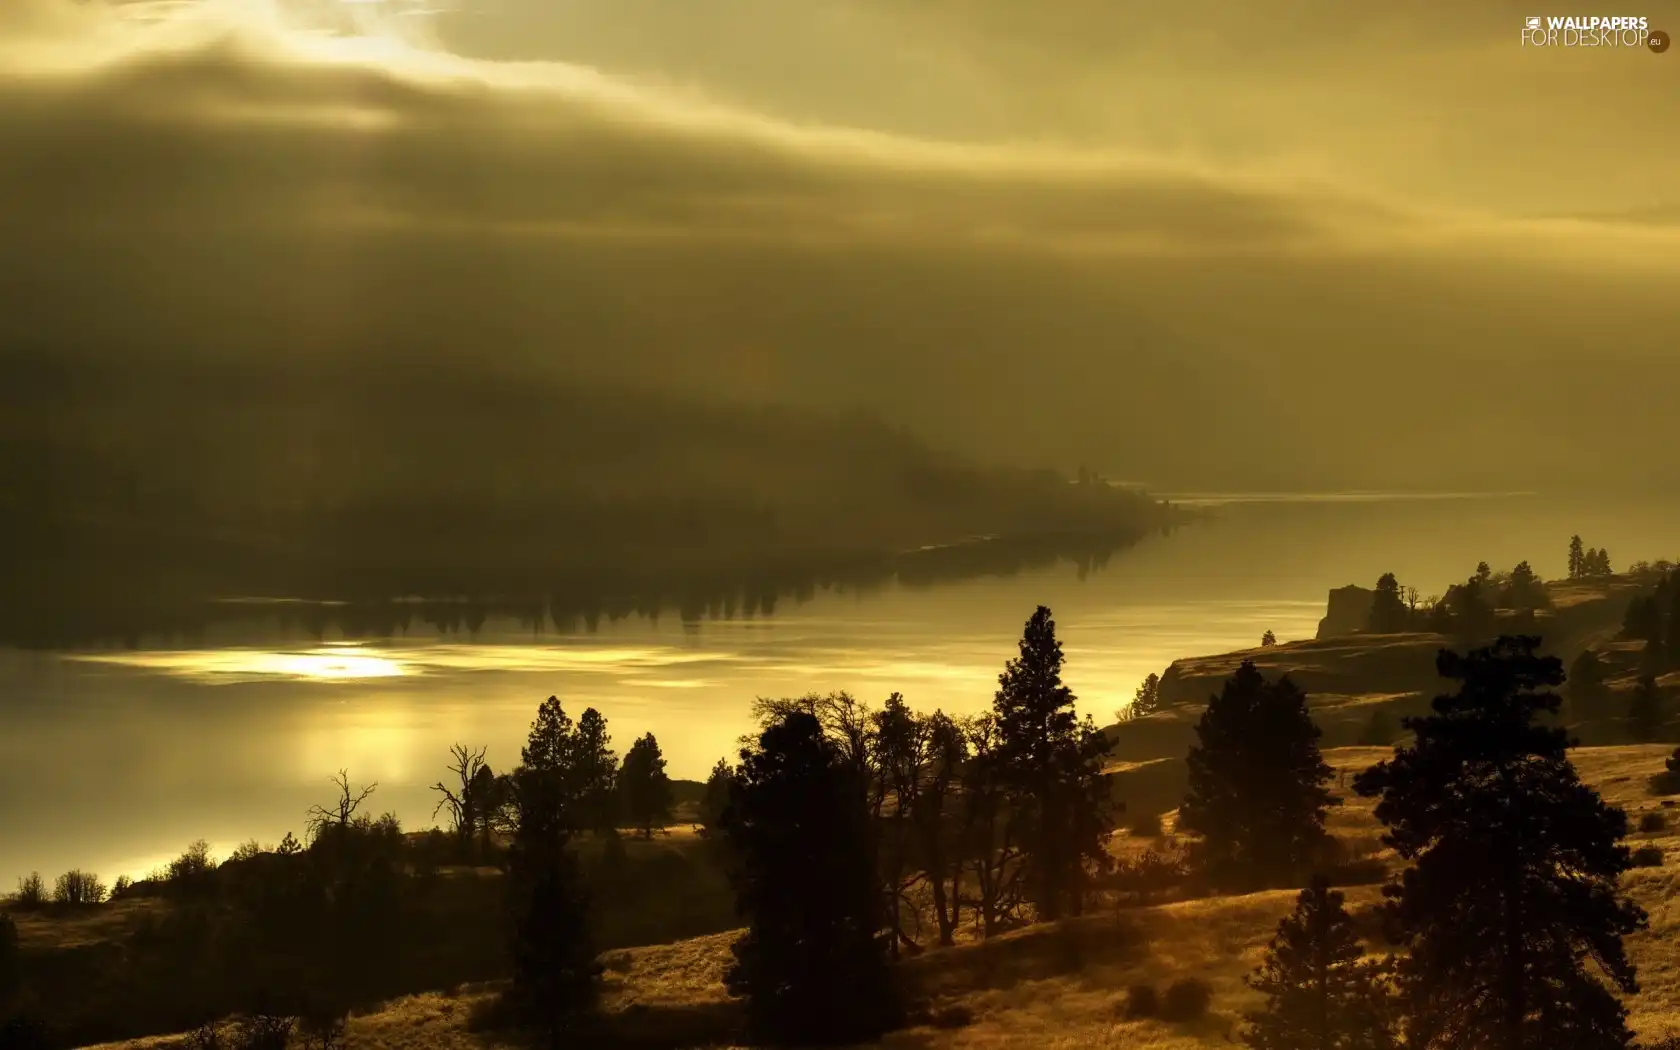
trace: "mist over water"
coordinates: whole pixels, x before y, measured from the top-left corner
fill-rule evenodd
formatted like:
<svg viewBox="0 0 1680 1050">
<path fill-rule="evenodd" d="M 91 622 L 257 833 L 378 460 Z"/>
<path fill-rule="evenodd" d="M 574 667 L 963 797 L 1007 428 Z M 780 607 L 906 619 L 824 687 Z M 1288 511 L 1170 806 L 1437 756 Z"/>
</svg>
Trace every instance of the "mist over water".
<svg viewBox="0 0 1680 1050">
<path fill-rule="evenodd" d="M 602 624 L 598 632 L 559 634 L 493 621 L 471 642 L 415 623 L 406 637 L 362 644 L 278 633 L 222 638 L 212 630 L 197 647 L 81 654 L 0 652 L 0 824 L 0 881 L 37 869 L 47 876 L 77 865 L 105 875 L 144 873 L 200 836 L 224 851 L 248 837 L 275 842 L 288 830 L 302 834 L 304 810 L 330 795 L 327 778 L 343 767 L 356 782 L 379 781 L 375 809 L 391 809 L 412 829 L 429 825 L 450 743 L 484 744 L 495 769 L 512 767 L 539 700 L 555 693 L 574 716 L 589 705 L 604 712 L 619 750 L 644 731 L 657 733 L 674 777 L 700 779 L 746 730 L 753 697 L 845 689 L 875 702 L 896 689 L 918 708 L 972 713 L 989 705 L 996 677 L 1036 603 L 1052 605 L 1068 656 L 1067 679 L 1085 711 L 1106 723 L 1144 677 L 1176 658 L 1253 646 L 1268 628 L 1283 640 L 1312 637 L 1329 587 L 1371 582 L 1386 570 L 1428 595 L 1468 576 L 1481 559 L 1500 569 L 1526 559 L 1544 576 L 1560 576 L 1570 534 L 1609 548 L 1616 564 L 1680 554 L 1680 507 L 1656 500 L 1563 499 L 1542 495 L 1344 494 L 1306 496 L 1224 493 L 1210 518 L 1115 555 L 1108 567 L 1081 580 L 1072 566 L 921 588 L 898 586 L 870 592 L 820 592 L 807 604 L 783 602 L 773 617 L 708 621 L 690 631 L 673 617 Z"/>
</svg>

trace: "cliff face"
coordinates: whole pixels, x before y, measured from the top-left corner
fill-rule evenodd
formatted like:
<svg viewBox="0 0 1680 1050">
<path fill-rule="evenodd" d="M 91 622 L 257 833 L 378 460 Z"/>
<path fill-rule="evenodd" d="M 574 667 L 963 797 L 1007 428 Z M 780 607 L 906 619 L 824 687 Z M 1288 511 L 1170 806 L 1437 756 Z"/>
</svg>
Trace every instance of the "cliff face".
<svg viewBox="0 0 1680 1050">
<path fill-rule="evenodd" d="M 1375 594 L 1374 590 L 1353 585 L 1330 590 L 1326 615 L 1319 621 L 1316 638 L 1323 639 L 1345 636 L 1363 630 L 1367 625 Z"/>
</svg>

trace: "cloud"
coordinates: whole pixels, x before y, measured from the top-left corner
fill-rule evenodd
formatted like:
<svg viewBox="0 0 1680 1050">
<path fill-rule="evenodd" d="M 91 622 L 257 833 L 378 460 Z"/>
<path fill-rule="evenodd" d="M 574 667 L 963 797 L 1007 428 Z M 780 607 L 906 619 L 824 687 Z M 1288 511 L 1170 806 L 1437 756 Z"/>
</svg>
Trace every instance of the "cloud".
<svg viewBox="0 0 1680 1050">
<path fill-rule="evenodd" d="M 800 119 L 699 83 L 619 74 L 578 62 L 472 59 L 424 44 L 425 26 L 377 36 L 326 33 L 290 8 L 228 1 L 127 12 L 50 0 L 8 7 L 8 42 L 0 48 L 0 266 L 17 275 L 0 320 L 4 343 L 121 353 L 426 354 L 441 367 L 477 367 L 490 358 L 532 368 L 830 405 L 872 403 L 942 442 L 995 456 L 1123 458 L 1136 471 L 1192 472 L 1211 460 L 1249 477 L 1283 463 L 1327 477 L 1352 443 L 1395 484 L 1427 472 L 1407 442 L 1449 445 L 1497 422 L 1490 460 L 1530 448 L 1585 472 L 1603 455 L 1582 430 L 1551 431 L 1561 362 L 1607 345 L 1611 359 L 1671 367 L 1680 230 L 1671 224 L 1588 218 L 1542 219 L 1357 178 L 1361 166 L 1298 153 L 1168 148 L 1144 136 L 977 140 Z M 1101 63 L 1061 36 L 1006 21 L 965 51 L 988 71 L 1039 72 L 1021 98 L 1059 98 Z M 1588 396 L 1587 415 L 1642 427 L 1639 390 Z M 1418 406 L 1383 432 L 1360 434 L 1374 397 Z M 1511 383 L 1515 397 L 1482 407 L 1458 383 Z M 916 41 L 949 12 L 933 5 L 897 23 Z M 1206 115 L 1234 99 L 1205 84 L 1185 108 Z M 1267 112 L 1256 121 L 1286 143 L 1311 133 Z M 1277 72 L 1273 100 L 1292 99 L 1304 81 Z M 866 25 L 885 8 L 849 7 Z M 1049 71 L 1054 53 L 1081 74 Z M 1444 419 L 1418 418 L 1444 397 Z M 1539 371 L 1509 380 L 1514 361 Z"/>
</svg>

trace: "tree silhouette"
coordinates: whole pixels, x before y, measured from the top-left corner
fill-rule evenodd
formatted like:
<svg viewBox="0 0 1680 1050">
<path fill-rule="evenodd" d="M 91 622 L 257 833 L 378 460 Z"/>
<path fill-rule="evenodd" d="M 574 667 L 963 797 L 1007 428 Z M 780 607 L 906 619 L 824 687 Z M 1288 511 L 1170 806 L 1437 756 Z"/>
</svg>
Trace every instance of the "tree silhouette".
<svg viewBox="0 0 1680 1050">
<path fill-rule="evenodd" d="M 1374 633 L 1393 633 L 1405 630 L 1408 625 L 1410 613 L 1402 598 L 1400 585 L 1393 573 L 1384 573 L 1377 582 L 1367 623 L 1367 629 Z"/>
<path fill-rule="evenodd" d="M 1372 711 L 1370 718 L 1362 729 L 1357 742 L 1360 746 L 1388 746 L 1394 742 L 1397 728 L 1391 715 L 1385 709 L 1379 708 Z"/>
<path fill-rule="evenodd" d="M 881 869 L 889 926 L 892 936 L 890 951 L 896 960 L 901 943 L 919 950 L 904 928 L 905 894 L 924 874 L 914 866 L 914 853 L 918 838 L 914 833 L 913 817 L 918 806 L 929 759 L 929 724 L 911 712 L 900 693 L 890 694 L 882 709 L 874 714 L 873 747 L 873 774 L 878 782 L 870 800 L 880 806 L 872 815 L 879 832 Z"/>
<path fill-rule="evenodd" d="M 1042 919 L 1053 921 L 1066 914 L 1081 915 L 1090 869 L 1106 870 L 1112 861 L 1104 845 L 1113 827 L 1109 788 L 1101 769 L 1109 744 L 1088 717 L 1082 722 L 1076 717 L 1074 693 L 1060 680 L 1063 655 L 1049 608 L 1040 605 L 1025 626 L 1018 657 L 1007 663 L 993 701 L 999 739 L 997 768 L 1006 792 L 1011 822 L 1017 826 L 1025 852 L 1027 894 Z"/>
<path fill-rule="evenodd" d="M 1565 689 L 1570 712 L 1577 719 L 1590 716 L 1602 706 L 1607 696 L 1605 685 L 1607 672 L 1604 662 L 1594 650 L 1588 649 L 1582 651 L 1571 664 Z"/>
<path fill-rule="evenodd" d="M 571 724 L 555 697 L 550 697 L 540 708 L 522 755 L 523 763 L 512 775 L 515 817 L 506 876 L 511 925 L 510 948 L 513 976 L 509 997 L 516 1010 L 539 1029 L 556 1050 L 591 1030 L 601 973 L 588 924 L 588 910 L 569 842 L 576 818 L 569 810 L 578 803 L 567 765 Z"/>
<path fill-rule="evenodd" d="M 1593 1050 L 1625 1047 L 1631 1038 L 1615 988 L 1631 995 L 1638 987 L 1621 938 L 1645 926 L 1645 913 L 1618 895 L 1618 879 L 1630 866 L 1625 815 L 1580 781 L 1566 753 L 1571 743 L 1563 729 L 1535 723 L 1538 715 L 1557 712 L 1559 698 L 1550 690 L 1564 681 L 1560 661 L 1538 654 L 1538 637 L 1505 637 L 1465 655 L 1443 650 L 1437 662 L 1441 676 L 1461 683 L 1457 693 L 1435 698 L 1432 715 L 1405 720 L 1416 742 L 1359 776 L 1354 785 L 1362 796 L 1381 796 L 1375 814 L 1388 828 L 1384 841 L 1413 865 L 1388 889 L 1391 926 L 1409 950 L 1398 973 L 1410 1047 L 1509 1050 L 1562 1046 Z"/>
<path fill-rule="evenodd" d="M 1578 579 L 1584 574 L 1585 562 L 1585 554 L 1581 537 L 1577 534 L 1573 536 L 1570 541 L 1568 555 L 1568 578 L 1572 579 Z"/>
<path fill-rule="evenodd" d="M 841 1044 L 866 1041 L 892 1027 L 900 1018 L 900 998 L 889 966 L 865 787 L 857 770 L 828 737 L 814 715 L 794 709 L 764 728 L 755 749 L 744 749 L 722 823 L 737 862 L 733 871 L 739 908 L 749 927 L 735 945 L 726 983 L 732 993 L 745 996 L 754 1037 L 775 1044 Z"/>
<path fill-rule="evenodd" d="M 1478 562 L 1476 569 L 1474 578 L 1481 583 L 1485 585 L 1491 581 L 1491 568 L 1485 560 Z"/>
<path fill-rule="evenodd" d="M 1287 676 L 1274 683 L 1266 680 L 1252 662 L 1245 661 L 1210 701 L 1197 726 L 1197 742 L 1189 751 L 1186 795 L 1178 817 L 1178 827 L 1202 836 L 1194 850 L 1212 882 L 1227 887 L 1266 885 L 1293 878 L 1314 861 L 1323 842 L 1325 810 L 1334 801 L 1326 786 L 1333 773 L 1318 749 L 1321 732 L 1308 713 L 1305 696 Z"/>
<path fill-rule="evenodd" d="M 1657 739 L 1663 720 L 1664 713 L 1659 690 L 1653 675 L 1647 673 L 1640 677 L 1628 704 L 1627 719 L 1630 735 L 1635 741 L 1647 743 Z"/>
<path fill-rule="evenodd" d="M 1509 608 L 1524 609 L 1541 608 L 1547 604 L 1546 594 L 1542 583 L 1527 561 L 1521 561 L 1512 571 L 1506 588 L 1504 604 Z"/>
<path fill-rule="evenodd" d="M 734 773 L 726 759 L 720 758 L 714 766 L 705 783 L 698 809 L 698 816 L 702 835 L 713 836 L 720 830 L 722 816 L 728 806 L 730 786 Z"/>
<path fill-rule="evenodd" d="M 1160 692 L 1160 676 L 1152 671 L 1137 688 L 1130 710 L 1131 715 L 1135 717 L 1153 714 L 1161 709 Z"/>
<path fill-rule="evenodd" d="M 666 772 L 666 763 L 654 734 L 648 733 L 636 740 L 626 754 L 619 776 L 622 809 L 631 826 L 641 831 L 644 838 L 651 838 L 653 830 L 663 827 L 669 822 L 673 806 L 673 790 Z"/>
<path fill-rule="evenodd" d="M 1271 647 L 1277 645 L 1277 639 L 1275 633 L 1269 629 L 1263 633 L 1260 643 L 1262 647 Z"/>
<path fill-rule="evenodd" d="M 925 776 L 911 810 L 920 861 L 929 883 L 940 945 L 951 946 L 960 921 L 964 838 L 958 797 L 963 769 L 968 759 L 967 737 L 960 725 L 940 711 L 924 719 Z"/>
<path fill-rule="evenodd" d="M 487 768 L 484 762 L 486 749 L 480 748 L 475 751 L 464 744 L 455 744 L 450 748 L 454 763 L 446 768 L 457 776 L 458 789 L 452 788 L 440 781 L 431 787 L 442 795 L 433 813 L 434 819 L 440 810 L 447 808 L 464 854 L 470 851 L 474 836 L 481 824 L 475 786 L 481 772 Z"/>
<path fill-rule="evenodd" d="M 1247 983 L 1267 999 L 1264 1009 L 1246 1015 L 1249 1026 L 1242 1034 L 1243 1042 L 1257 1050 L 1390 1050 L 1398 1045 L 1379 965 L 1367 961 L 1340 892 L 1331 890 L 1325 880 L 1317 877 L 1299 896 L 1293 913 L 1281 921 L 1260 966 Z"/>
<path fill-rule="evenodd" d="M 577 828 L 600 834 L 610 834 L 616 829 L 619 814 L 616 788 L 619 760 L 610 748 L 611 740 L 605 719 L 595 707 L 586 708 L 577 722 L 575 744 L 570 763 L 570 770 L 579 810 Z"/>
</svg>

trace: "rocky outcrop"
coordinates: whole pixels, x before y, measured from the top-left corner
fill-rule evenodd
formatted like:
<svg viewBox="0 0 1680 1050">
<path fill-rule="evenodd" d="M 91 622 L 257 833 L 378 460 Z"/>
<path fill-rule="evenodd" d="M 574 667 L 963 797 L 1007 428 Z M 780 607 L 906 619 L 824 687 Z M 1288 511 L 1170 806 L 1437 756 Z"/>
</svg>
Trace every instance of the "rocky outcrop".
<svg viewBox="0 0 1680 1050">
<path fill-rule="evenodd" d="M 1326 615 L 1319 622 L 1316 637 L 1322 639 L 1341 637 L 1364 630 L 1368 623 L 1374 599 L 1374 590 L 1354 585 L 1349 585 L 1329 591 Z"/>
</svg>

